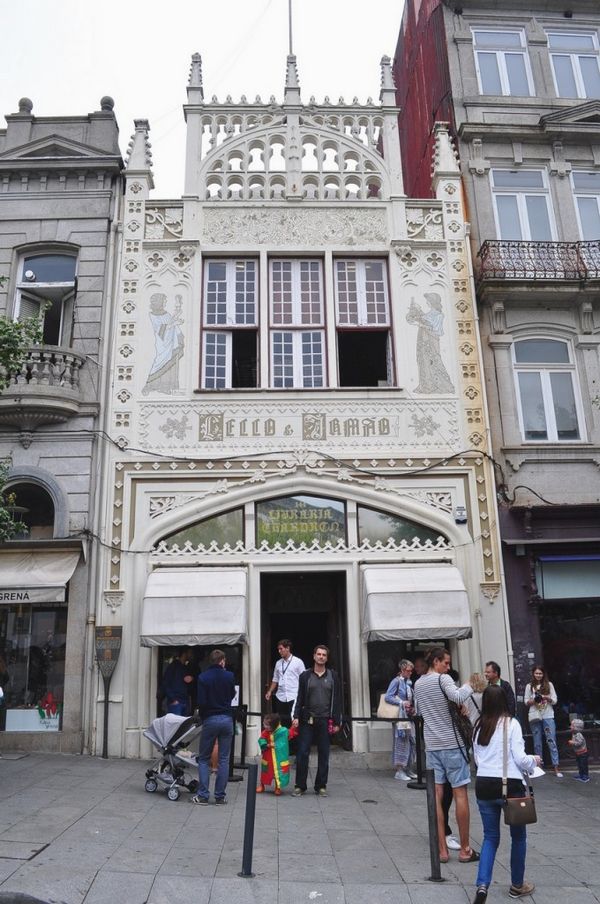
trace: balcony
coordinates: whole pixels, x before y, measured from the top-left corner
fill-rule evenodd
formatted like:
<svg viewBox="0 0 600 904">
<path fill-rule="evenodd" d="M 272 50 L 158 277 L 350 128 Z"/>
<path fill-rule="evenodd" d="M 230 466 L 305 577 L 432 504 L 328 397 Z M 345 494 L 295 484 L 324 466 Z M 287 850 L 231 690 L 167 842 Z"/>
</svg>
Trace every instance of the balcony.
<svg viewBox="0 0 600 904">
<path fill-rule="evenodd" d="M 566 280 L 585 281 L 600 278 L 600 240 L 579 242 L 489 240 L 483 243 L 477 255 L 479 259 L 478 276 L 479 283 L 492 280 Z"/>
<path fill-rule="evenodd" d="M 80 413 L 82 402 L 79 380 L 79 373 L 84 363 L 84 358 L 69 349 L 52 346 L 39 346 L 30 349 L 20 371 L 10 374 L 7 387 L 0 393 L 0 427 L 18 427 L 24 435 L 44 424 L 61 423 Z"/>
</svg>

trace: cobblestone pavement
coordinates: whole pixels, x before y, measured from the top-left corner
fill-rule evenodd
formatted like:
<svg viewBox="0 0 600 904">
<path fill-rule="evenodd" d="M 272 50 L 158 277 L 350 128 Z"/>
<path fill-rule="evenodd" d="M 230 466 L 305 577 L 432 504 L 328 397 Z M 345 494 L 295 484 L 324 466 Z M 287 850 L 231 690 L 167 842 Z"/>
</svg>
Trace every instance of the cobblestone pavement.
<svg viewBox="0 0 600 904">
<path fill-rule="evenodd" d="M 257 798 L 253 866 L 254 878 L 241 878 L 246 781 L 228 785 L 228 806 L 193 807 L 186 791 L 176 803 L 168 800 L 164 791 L 144 792 L 146 764 L 139 761 L 38 754 L 13 759 L 6 753 L 0 760 L 0 902 L 63 904 L 248 904 L 252 902 L 338 904 L 468 904 L 473 898 L 476 866 L 458 863 L 456 852 L 442 869 L 444 884 L 429 882 L 430 871 L 425 792 L 412 790 L 392 778 L 392 770 L 370 770 L 359 756 L 336 751 L 332 759 L 328 797 L 263 794 Z M 537 885 L 533 896 L 523 900 L 537 904 L 589 904 L 600 901 L 600 859 L 598 855 L 600 774 L 593 774 L 589 785 L 579 784 L 568 771 L 562 781 L 549 774 L 535 782 L 540 823 L 530 828 L 526 877 Z M 488 904 L 509 901 L 507 828 L 498 855 Z M 471 836 L 476 849 L 482 840 L 479 815 L 472 800 Z"/>
</svg>

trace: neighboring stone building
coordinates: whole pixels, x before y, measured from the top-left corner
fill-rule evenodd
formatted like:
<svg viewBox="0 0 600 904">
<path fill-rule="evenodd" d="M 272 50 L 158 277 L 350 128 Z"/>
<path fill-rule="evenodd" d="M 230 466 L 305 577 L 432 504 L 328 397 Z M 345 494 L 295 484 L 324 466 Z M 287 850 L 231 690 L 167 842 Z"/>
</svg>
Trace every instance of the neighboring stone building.
<svg viewBox="0 0 600 904">
<path fill-rule="evenodd" d="M 394 89 L 389 59 L 382 60 L 381 103 L 301 101 L 294 56 L 288 58 L 284 100 L 204 101 L 200 56 L 193 56 L 188 89 L 186 179 L 183 200 L 153 201 L 147 121 L 138 120 L 126 172 L 126 198 L 108 431 L 123 449 L 106 446 L 107 529 L 98 624 L 123 627 L 123 650 L 111 693 L 109 752 L 133 757 L 149 753 L 141 730 L 160 710 L 160 676 L 176 645 L 192 644 L 192 667 L 200 669 L 209 648 L 225 644 L 240 687 L 240 699 L 255 714 L 261 712 L 279 637 L 289 637 L 308 664 L 315 643 L 327 643 L 344 684 L 345 712 L 354 719 L 352 744 L 360 752 L 389 750 L 389 726 L 369 722 L 401 656 L 414 654 L 432 640 L 447 641 L 464 676 L 493 651 L 507 668 L 507 616 L 501 591 L 493 474 L 488 460 L 479 353 L 458 169 L 446 129 L 438 129 L 435 149 L 435 200 L 406 202 L 403 191 Z M 254 715 L 249 720 L 248 750 L 253 751 L 261 720 Z M 93 722 L 103 725 L 101 704 Z"/>
<path fill-rule="evenodd" d="M 546 1 L 527 6 L 511 0 L 500 5 L 490 0 L 407 0 L 395 63 L 401 135 L 411 132 L 412 144 L 402 146 L 406 189 L 422 191 L 430 175 L 423 157 L 435 139 L 433 124 L 438 117 L 448 120 L 458 142 L 474 252 L 486 380 L 500 507 L 500 519 L 517 688 L 521 695 L 533 662 L 542 659 L 557 687 L 561 707 L 597 718 L 600 714 L 600 302 L 600 9 L 596 0 Z"/>
<path fill-rule="evenodd" d="M 19 101 L 19 112 L 6 117 L 7 127 L 0 132 L 0 276 L 0 312 L 9 317 L 22 318 L 42 313 L 44 320 L 44 344 L 31 350 L 20 372 L 14 374 L 0 398 L 0 457 L 10 463 L 8 488 L 17 495 L 13 510 L 23 529 L 16 539 L 0 547 L 0 651 L 4 705 L 0 710 L 0 750 L 12 747 L 81 752 L 84 746 L 86 683 L 86 658 L 91 648 L 97 561 L 90 533 L 97 533 L 93 501 L 98 489 L 98 453 L 101 421 L 99 404 L 107 378 L 101 339 L 110 327 L 111 287 L 115 266 L 116 228 L 121 193 L 122 167 L 112 98 L 104 97 L 99 111 L 85 116 L 34 117 L 30 99 Z"/>
</svg>

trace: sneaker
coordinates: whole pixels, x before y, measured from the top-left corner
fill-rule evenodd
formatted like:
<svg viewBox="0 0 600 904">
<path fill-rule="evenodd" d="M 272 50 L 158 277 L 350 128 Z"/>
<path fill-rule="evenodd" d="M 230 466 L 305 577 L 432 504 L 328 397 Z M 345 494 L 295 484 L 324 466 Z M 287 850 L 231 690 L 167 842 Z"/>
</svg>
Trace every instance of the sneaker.
<svg viewBox="0 0 600 904">
<path fill-rule="evenodd" d="M 563 773 L 559 772 L 555 772 L 555 774 L 556 778 L 560 779 L 564 778 L 564 777 Z"/>
<path fill-rule="evenodd" d="M 320 797 L 326 797 L 328 796 L 326 788 L 318 788 L 320 789 L 315 789 L 315 794 L 319 796 Z"/>
<path fill-rule="evenodd" d="M 394 776 L 394 780 L 406 781 L 406 782 L 410 781 L 410 777 L 404 769 L 398 769 Z"/>
<path fill-rule="evenodd" d="M 453 834 L 446 836 L 446 844 L 448 849 L 456 851 L 461 849 L 460 842 Z"/>
<path fill-rule="evenodd" d="M 191 801 L 193 804 L 197 804 L 203 806 L 205 806 L 209 804 L 209 802 L 208 798 L 200 797 L 199 795 L 195 795 L 191 797 Z"/>
<path fill-rule="evenodd" d="M 573 777 L 577 782 L 587 783 L 590 781 L 590 777 L 586 777 L 578 776 L 579 775 Z"/>
<path fill-rule="evenodd" d="M 530 895 L 535 889 L 534 883 L 524 881 L 521 886 L 517 886 L 511 885 L 509 892 L 509 896 L 512 898 L 518 898 L 526 895 Z"/>
<path fill-rule="evenodd" d="M 225 796 L 221 798 L 216 798 L 215 800 L 215 804 L 218 805 L 226 805 L 228 802 Z"/>
<path fill-rule="evenodd" d="M 407 768 L 405 771 L 407 775 L 408 775 L 410 780 L 416 780 L 418 776 L 417 777 L 417 773 L 412 770 Z"/>
<path fill-rule="evenodd" d="M 486 885 L 480 885 L 477 889 L 473 904 L 485 904 L 487 899 L 488 889 Z"/>
<path fill-rule="evenodd" d="M 295 787 L 292 793 L 292 796 L 297 797 L 304 795 L 307 791 L 298 787 Z"/>
</svg>

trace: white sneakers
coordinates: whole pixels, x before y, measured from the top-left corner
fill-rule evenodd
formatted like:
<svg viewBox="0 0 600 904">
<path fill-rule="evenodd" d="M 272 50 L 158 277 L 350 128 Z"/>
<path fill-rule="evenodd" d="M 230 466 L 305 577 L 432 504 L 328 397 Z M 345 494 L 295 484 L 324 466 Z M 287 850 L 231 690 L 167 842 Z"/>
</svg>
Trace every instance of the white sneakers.
<svg viewBox="0 0 600 904">
<path fill-rule="evenodd" d="M 403 769 L 398 769 L 394 776 L 394 779 L 407 782 L 411 780 L 411 776 Z"/>
<path fill-rule="evenodd" d="M 446 839 L 446 844 L 449 850 L 457 851 L 461 849 L 460 841 L 453 835 L 447 835 L 445 841 Z"/>
</svg>

